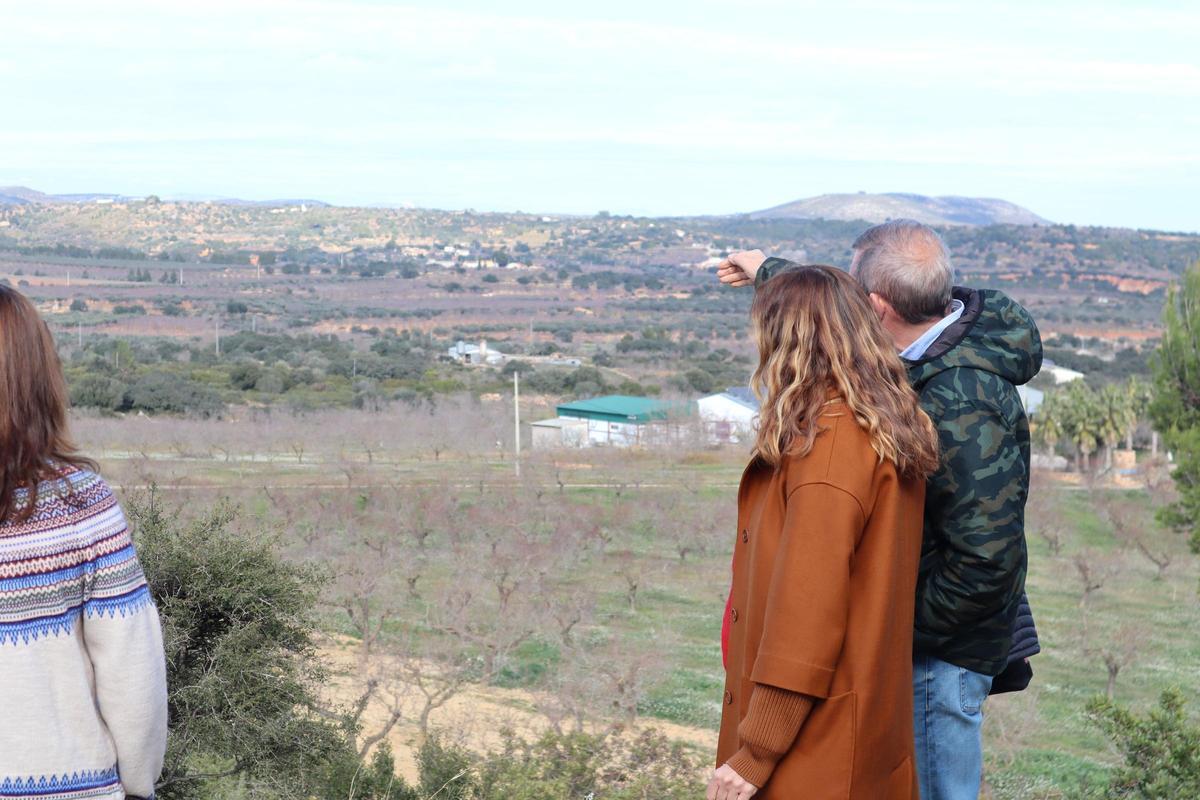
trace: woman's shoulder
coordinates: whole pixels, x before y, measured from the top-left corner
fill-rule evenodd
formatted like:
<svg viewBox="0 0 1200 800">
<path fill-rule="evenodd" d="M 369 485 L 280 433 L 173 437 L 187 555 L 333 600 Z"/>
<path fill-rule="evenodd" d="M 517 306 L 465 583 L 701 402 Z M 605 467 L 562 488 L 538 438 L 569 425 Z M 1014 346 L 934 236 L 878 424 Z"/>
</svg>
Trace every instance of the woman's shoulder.
<svg viewBox="0 0 1200 800">
<path fill-rule="evenodd" d="M 64 464 L 55 465 L 55 473 L 43 479 L 39 484 L 35 510 L 31 520 L 54 521 L 80 521 L 108 511 L 117 506 L 116 498 L 109 484 L 96 472 L 88 467 Z"/>
<path fill-rule="evenodd" d="M 814 441 L 812 449 L 805 455 L 789 453 L 783 461 L 782 470 L 788 491 L 806 484 L 825 484 L 854 496 L 862 502 L 869 497 L 878 471 L 891 466 L 889 462 L 881 462 L 873 448 L 868 433 L 864 431 L 844 405 L 830 407 L 821 418 L 822 430 Z"/>
</svg>

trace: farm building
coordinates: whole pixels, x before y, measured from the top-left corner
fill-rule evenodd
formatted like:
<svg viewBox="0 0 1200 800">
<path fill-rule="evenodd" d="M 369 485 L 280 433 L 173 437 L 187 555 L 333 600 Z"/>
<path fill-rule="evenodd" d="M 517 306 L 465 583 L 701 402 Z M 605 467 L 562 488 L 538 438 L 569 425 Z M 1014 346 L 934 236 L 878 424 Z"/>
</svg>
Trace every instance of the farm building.
<svg viewBox="0 0 1200 800">
<path fill-rule="evenodd" d="M 572 436 L 586 424 L 586 443 L 596 446 L 645 446 L 667 444 L 682 440 L 689 432 L 687 423 L 694 418 L 694 404 L 630 396 L 612 395 L 557 405 L 557 419 L 543 422 L 560 424 L 560 445 L 552 445 L 553 433 L 542 433 L 542 441 L 548 446 L 567 446 L 568 435 Z M 552 427 L 548 425 L 543 428 L 548 432 Z"/>
<path fill-rule="evenodd" d="M 703 397 L 697 401 L 698 412 L 710 440 L 715 443 L 736 443 L 744 440 L 751 435 L 759 412 L 759 402 L 749 387 L 732 387 L 723 392 Z"/>
<path fill-rule="evenodd" d="M 531 423 L 532 445 L 534 449 L 553 449 L 567 447 L 582 447 L 589 444 L 589 425 L 588 420 L 563 417 L 558 417 Z"/>
<path fill-rule="evenodd" d="M 1039 409 L 1044 401 L 1045 396 L 1043 391 L 1025 385 L 1017 386 L 1017 391 L 1025 411 L 1029 415 L 1035 414 Z"/>
<path fill-rule="evenodd" d="M 503 364 L 507 357 L 503 352 L 489 348 L 486 339 L 477 345 L 459 341 L 453 346 L 449 348 L 447 353 L 449 358 L 460 363 L 479 365 L 483 364 L 494 365 Z"/>
<path fill-rule="evenodd" d="M 1060 385 L 1084 378 L 1085 374 L 1079 371 L 1060 366 L 1047 358 L 1042 365 L 1042 372 L 1048 373 L 1054 380 L 1056 385 Z"/>
</svg>

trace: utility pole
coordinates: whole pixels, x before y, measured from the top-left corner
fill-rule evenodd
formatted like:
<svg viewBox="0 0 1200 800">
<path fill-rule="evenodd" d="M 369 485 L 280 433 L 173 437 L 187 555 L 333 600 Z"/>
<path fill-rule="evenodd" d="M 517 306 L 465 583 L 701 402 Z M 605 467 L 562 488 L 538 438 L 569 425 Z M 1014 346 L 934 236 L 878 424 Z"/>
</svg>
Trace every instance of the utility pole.
<svg viewBox="0 0 1200 800">
<path fill-rule="evenodd" d="M 513 374 L 514 384 L 514 423 L 515 445 L 515 472 L 517 477 L 520 478 L 521 437 L 519 399 L 519 371 L 515 369 Z"/>
<path fill-rule="evenodd" d="M 257 315 L 252 315 L 252 333 L 256 334 L 257 330 Z"/>
<path fill-rule="evenodd" d="M 81 351 L 83 346 L 82 327 L 82 322 L 77 320 L 78 346 Z"/>
<path fill-rule="evenodd" d="M 178 273 L 178 282 L 179 286 L 183 286 L 184 282 L 184 274 L 181 266 Z"/>
<path fill-rule="evenodd" d="M 71 285 L 71 273 L 70 269 L 67 269 L 66 274 L 66 283 L 68 289 Z"/>
</svg>

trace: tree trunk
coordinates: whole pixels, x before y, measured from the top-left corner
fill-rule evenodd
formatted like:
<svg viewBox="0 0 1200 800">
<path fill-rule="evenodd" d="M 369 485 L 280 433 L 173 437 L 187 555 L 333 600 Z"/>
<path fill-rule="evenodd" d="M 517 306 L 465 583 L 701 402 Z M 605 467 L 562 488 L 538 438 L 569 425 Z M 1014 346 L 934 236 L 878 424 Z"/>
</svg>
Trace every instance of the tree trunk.
<svg viewBox="0 0 1200 800">
<path fill-rule="evenodd" d="M 1116 683 L 1120 667 L 1108 666 L 1108 678 L 1106 690 L 1107 697 L 1111 702 L 1115 697 Z"/>
</svg>

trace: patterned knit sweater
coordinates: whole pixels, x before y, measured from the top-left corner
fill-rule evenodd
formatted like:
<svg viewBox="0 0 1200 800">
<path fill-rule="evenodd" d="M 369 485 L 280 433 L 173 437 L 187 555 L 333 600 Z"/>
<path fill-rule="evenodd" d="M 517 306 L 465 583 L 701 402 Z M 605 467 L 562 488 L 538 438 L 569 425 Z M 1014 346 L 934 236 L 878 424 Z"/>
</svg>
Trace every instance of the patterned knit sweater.
<svg viewBox="0 0 1200 800">
<path fill-rule="evenodd" d="M 33 516 L 25 523 L 0 525 L 0 748 L 0 798 L 38 798 L 42 800 L 123 800 L 127 795 L 152 798 L 165 751 L 167 725 L 165 663 L 160 623 L 131 541 L 123 513 L 109 487 L 93 472 L 67 469 L 62 479 L 41 484 Z"/>
</svg>

